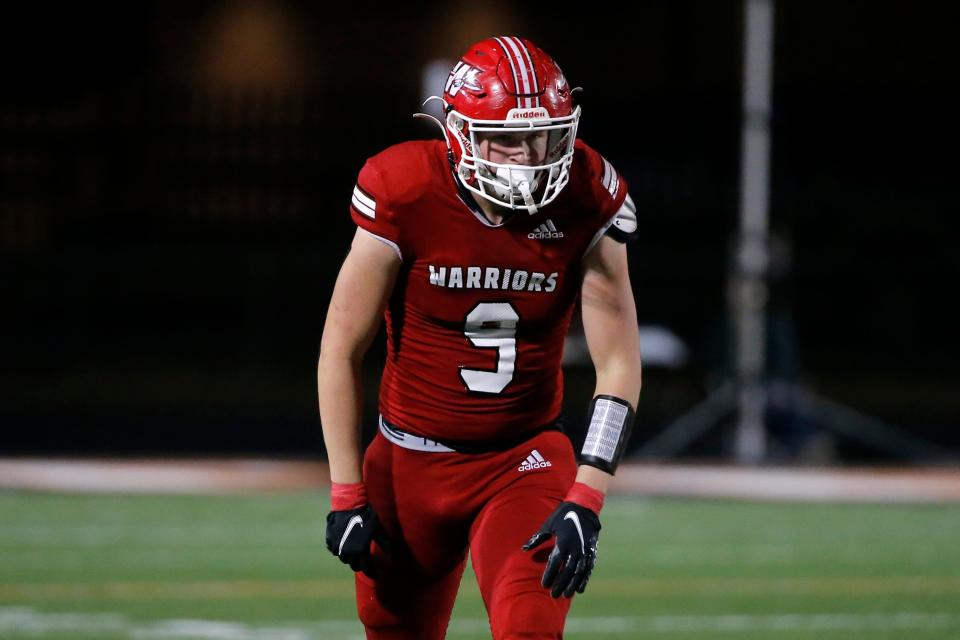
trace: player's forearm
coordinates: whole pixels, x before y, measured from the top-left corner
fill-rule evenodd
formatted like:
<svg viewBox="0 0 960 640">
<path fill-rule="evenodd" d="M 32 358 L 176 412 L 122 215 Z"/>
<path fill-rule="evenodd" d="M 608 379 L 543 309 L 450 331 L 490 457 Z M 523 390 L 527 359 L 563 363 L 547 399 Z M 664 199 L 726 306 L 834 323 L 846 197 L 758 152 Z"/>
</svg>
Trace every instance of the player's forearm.
<svg viewBox="0 0 960 640">
<path fill-rule="evenodd" d="M 633 343 L 617 353 L 616 357 L 607 358 L 596 366 L 596 383 L 594 395 L 610 395 L 627 401 L 635 411 L 639 400 L 642 381 L 641 365 L 638 343 Z"/>
<path fill-rule="evenodd" d="M 337 483 L 355 483 L 362 481 L 362 460 L 360 431 L 362 408 L 362 386 L 360 376 L 360 361 L 344 356 L 321 351 L 318 367 L 318 390 L 322 428 L 329 462 L 331 481 Z"/>
<path fill-rule="evenodd" d="M 587 465 L 579 465 L 576 477 L 576 482 L 583 483 L 600 492 L 606 494 L 608 490 L 610 481 L 613 476 L 595 467 Z"/>
</svg>

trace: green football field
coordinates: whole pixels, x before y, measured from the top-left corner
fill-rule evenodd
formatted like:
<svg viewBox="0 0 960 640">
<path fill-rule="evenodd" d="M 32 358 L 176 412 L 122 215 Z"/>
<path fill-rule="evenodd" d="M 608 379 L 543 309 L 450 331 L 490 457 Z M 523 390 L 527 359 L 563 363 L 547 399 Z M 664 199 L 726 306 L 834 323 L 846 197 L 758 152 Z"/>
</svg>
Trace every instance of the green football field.
<svg viewBox="0 0 960 640">
<path fill-rule="evenodd" d="M 727 501 L 659 500 L 612 497 L 604 510 L 599 563 L 587 593 L 574 599 L 566 638 L 703 640 L 716 638 L 860 640 L 960 638 L 960 506 L 900 506 L 764 504 Z M 326 495 L 301 493 L 235 497 L 96 495 L 0 492 L 0 639 L 150 640 L 294 640 L 363 638 L 355 617 L 350 572 L 323 549 Z M 448 638 L 490 638 L 483 608 L 471 573 L 467 572 Z"/>
</svg>

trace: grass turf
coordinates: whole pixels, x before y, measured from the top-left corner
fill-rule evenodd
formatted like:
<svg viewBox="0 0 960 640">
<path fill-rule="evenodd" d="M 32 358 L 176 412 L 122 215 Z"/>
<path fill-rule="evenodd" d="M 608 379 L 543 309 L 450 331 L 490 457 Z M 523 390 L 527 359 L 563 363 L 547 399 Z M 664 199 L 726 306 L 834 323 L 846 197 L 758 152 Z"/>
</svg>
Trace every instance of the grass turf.
<svg viewBox="0 0 960 640">
<path fill-rule="evenodd" d="M 598 567 L 586 594 L 574 600 L 566 637 L 576 640 L 751 638 L 849 640 L 960 638 L 960 506 L 883 506 L 648 500 L 612 497 L 605 506 Z M 323 548 L 326 495 L 308 493 L 227 497 L 204 496 L 73 495 L 8 491 L 0 494 L 0 638 L 98 640 L 127 638 L 141 640 L 232 638 L 242 640 L 297 640 L 362 638 L 362 631 L 355 619 L 351 573 Z M 448 638 L 489 638 L 483 608 L 472 574 L 467 570 Z"/>
</svg>

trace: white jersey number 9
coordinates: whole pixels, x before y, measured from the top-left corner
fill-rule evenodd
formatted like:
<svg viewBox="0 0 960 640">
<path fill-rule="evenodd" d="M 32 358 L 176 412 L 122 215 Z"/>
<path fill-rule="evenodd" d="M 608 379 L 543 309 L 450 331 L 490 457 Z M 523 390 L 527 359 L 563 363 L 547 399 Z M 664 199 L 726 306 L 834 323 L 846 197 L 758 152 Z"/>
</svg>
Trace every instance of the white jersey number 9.
<svg viewBox="0 0 960 640">
<path fill-rule="evenodd" d="M 496 394 L 502 392 L 513 378 L 516 361 L 516 332 L 519 315 L 510 302 L 485 302 L 476 305 L 466 316 L 464 333 L 473 345 L 479 348 L 497 349 L 497 368 L 493 371 L 478 370 L 461 367 L 459 376 L 470 391 Z"/>
</svg>

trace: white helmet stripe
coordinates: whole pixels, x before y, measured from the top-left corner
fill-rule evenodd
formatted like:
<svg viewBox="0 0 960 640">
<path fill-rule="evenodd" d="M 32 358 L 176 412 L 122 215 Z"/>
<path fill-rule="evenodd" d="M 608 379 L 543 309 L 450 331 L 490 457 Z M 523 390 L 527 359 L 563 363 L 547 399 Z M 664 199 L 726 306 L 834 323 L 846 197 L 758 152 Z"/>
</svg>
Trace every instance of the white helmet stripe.
<svg viewBox="0 0 960 640">
<path fill-rule="evenodd" d="M 531 94 L 531 83 L 528 74 L 526 62 L 523 58 L 519 47 L 515 41 L 515 38 L 505 37 L 501 41 L 507 45 L 506 51 L 512 67 L 514 70 L 515 78 L 519 78 L 522 82 L 522 88 L 518 83 L 517 88 L 518 93 Z M 522 98 L 525 108 L 532 108 L 533 104 L 531 97 Z"/>
<path fill-rule="evenodd" d="M 496 37 L 495 39 L 504 51 L 505 52 L 513 74 L 514 84 L 517 94 L 521 93 L 520 88 L 520 83 L 515 62 L 513 56 L 511 56 L 511 50 L 509 46 L 504 43 L 503 39 Z M 525 105 L 521 104 L 521 99 L 518 94 L 517 107 L 522 109 Z M 529 99 L 526 100 L 529 104 Z"/>
<path fill-rule="evenodd" d="M 528 94 L 532 94 L 536 93 L 536 76 L 534 72 L 531 57 L 520 39 L 515 37 L 504 38 L 512 47 L 518 63 L 518 68 L 520 69 L 524 84 L 524 93 Z M 535 106 L 539 106 L 539 99 L 535 105 L 534 97 L 528 97 L 525 99 L 527 108 L 531 108 Z"/>
<path fill-rule="evenodd" d="M 516 68 L 520 70 L 520 75 L 523 85 L 523 93 L 528 94 L 532 93 L 531 86 L 531 81 L 527 67 L 527 62 L 524 58 L 521 50 L 516 38 L 510 37 L 504 37 L 503 39 L 510 48 L 510 52 L 512 53 L 516 63 Z M 524 98 L 526 108 L 533 108 L 533 102 L 530 97 Z"/>
<path fill-rule="evenodd" d="M 528 49 L 522 39 L 518 38 L 514 38 L 519 46 L 521 48 L 529 70 L 529 75 L 532 82 L 532 93 L 539 94 L 539 85 L 535 67 L 533 63 L 532 58 Z M 539 95 L 534 98 L 535 102 L 532 107 L 541 107 Z"/>
</svg>

